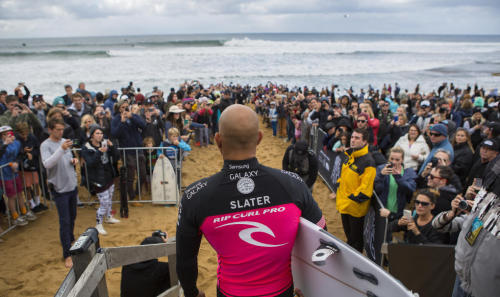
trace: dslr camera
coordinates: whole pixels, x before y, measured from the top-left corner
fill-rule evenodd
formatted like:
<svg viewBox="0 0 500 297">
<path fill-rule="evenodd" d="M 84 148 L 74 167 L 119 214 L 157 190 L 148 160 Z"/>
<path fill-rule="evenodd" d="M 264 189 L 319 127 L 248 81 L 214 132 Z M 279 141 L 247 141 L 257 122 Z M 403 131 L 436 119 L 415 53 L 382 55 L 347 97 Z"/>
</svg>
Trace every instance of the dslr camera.
<svg viewBox="0 0 500 297">
<path fill-rule="evenodd" d="M 471 209 L 471 208 L 467 202 L 466 200 L 461 200 L 458 205 L 459 209 L 463 210 L 464 212 L 465 210 L 470 211 Z"/>
<path fill-rule="evenodd" d="M 153 232 L 152 235 L 154 237 L 165 237 L 167 236 L 166 232 L 164 232 L 160 230 L 157 230 Z"/>
</svg>

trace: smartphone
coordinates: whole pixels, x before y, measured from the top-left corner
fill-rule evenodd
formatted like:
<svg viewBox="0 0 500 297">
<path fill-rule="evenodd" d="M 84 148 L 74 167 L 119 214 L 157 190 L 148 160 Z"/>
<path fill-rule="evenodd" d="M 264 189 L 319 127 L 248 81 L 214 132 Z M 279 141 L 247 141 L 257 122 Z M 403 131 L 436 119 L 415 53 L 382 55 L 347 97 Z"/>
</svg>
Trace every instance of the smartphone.
<svg viewBox="0 0 500 297">
<path fill-rule="evenodd" d="M 387 168 L 392 168 L 393 166 L 393 164 L 389 162 L 388 164 L 387 162 Z"/>
<path fill-rule="evenodd" d="M 412 217 L 411 210 L 405 210 L 407 209 L 403 210 L 403 217 L 408 218 L 406 219 L 411 219 Z"/>
<path fill-rule="evenodd" d="M 101 145 L 102 148 L 107 148 L 107 140 L 103 139 L 105 140 L 102 140 Z"/>
<path fill-rule="evenodd" d="M 482 186 L 482 179 L 480 178 L 474 178 L 474 186 L 481 188 Z"/>
<path fill-rule="evenodd" d="M 399 118 L 399 116 L 398 115 L 394 117 L 394 121 L 397 122 Z"/>
</svg>

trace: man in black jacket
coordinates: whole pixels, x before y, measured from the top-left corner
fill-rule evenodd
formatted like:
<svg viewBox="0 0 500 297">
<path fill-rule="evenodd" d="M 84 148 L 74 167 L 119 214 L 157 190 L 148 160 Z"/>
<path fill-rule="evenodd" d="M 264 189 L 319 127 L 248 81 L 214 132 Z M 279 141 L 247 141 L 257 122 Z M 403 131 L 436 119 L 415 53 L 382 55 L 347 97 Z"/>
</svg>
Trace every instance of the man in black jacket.
<svg viewBox="0 0 500 297">
<path fill-rule="evenodd" d="M 137 296 L 146 297 L 155 297 L 167 290 L 170 286 L 170 279 L 168 263 L 164 262 L 159 262 L 158 259 L 153 259 L 148 261 L 122 266 L 121 293 L 120 297 L 133 297 Z M 166 237 L 158 236 L 152 236 L 144 239 L 140 245 L 158 244 L 166 242 Z"/>
</svg>

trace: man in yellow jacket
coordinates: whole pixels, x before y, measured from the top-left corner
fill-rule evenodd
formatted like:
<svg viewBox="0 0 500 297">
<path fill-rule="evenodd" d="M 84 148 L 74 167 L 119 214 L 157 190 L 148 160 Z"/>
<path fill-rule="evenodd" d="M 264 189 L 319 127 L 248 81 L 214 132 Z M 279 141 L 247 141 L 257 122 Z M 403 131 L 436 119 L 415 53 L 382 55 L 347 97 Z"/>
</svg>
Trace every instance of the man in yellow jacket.
<svg viewBox="0 0 500 297">
<path fill-rule="evenodd" d="M 343 164 L 340 176 L 338 180 L 339 185 L 336 194 L 336 206 L 341 215 L 343 227 L 347 240 L 348 244 L 360 252 L 363 250 L 363 231 L 364 217 L 368 211 L 373 190 L 373 186 L 376 174 L 375 162 L 372 157 L 368 149 L 368 143 L 369 135 L 367 130 L 358 128 L 352 133 L 350 141 L 350 148 L 345 152 L 348 157 L 347 162 Z"/>
</svg>

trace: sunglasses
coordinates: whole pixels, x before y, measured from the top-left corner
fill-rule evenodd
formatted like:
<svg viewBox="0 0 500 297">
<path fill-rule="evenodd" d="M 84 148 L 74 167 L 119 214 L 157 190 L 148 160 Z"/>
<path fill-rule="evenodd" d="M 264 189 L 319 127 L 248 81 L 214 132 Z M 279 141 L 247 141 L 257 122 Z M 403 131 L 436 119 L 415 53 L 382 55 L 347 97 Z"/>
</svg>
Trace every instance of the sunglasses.
<svg viewBox="0 0 500 297">
<path fill-rule="evenodd" d="M 363 123 L 367 122 L 367 120 L 357 120 L 357 122 Z"/>
<path fill-rule="evenodd" d="M 439 177 L 432 174 L 430 174 L 429 173 L 428 178 L 433 179 L 444 179 L 441 177 Z"/>
<path fill-rule="evenodd" d="M 429 203 L 431 202 L 427 202 L 416 200 L 415 201 L 415 205 L 421 204 L 420 205 L 425 207 L 431 204 Z"/>
<path fill-rule="evenodd" d="M 443 134 L 431 132 L 430 135 L 431 136 L 433 136 L 438 137 L 442 135 Z"/>
</svg>

